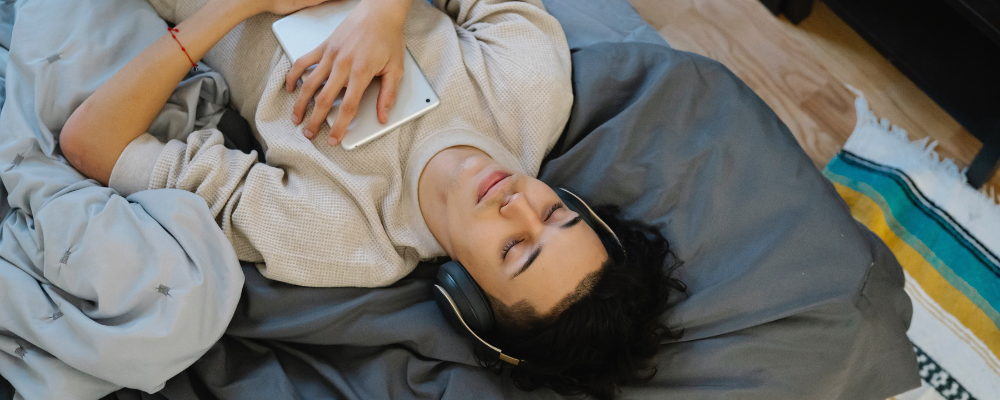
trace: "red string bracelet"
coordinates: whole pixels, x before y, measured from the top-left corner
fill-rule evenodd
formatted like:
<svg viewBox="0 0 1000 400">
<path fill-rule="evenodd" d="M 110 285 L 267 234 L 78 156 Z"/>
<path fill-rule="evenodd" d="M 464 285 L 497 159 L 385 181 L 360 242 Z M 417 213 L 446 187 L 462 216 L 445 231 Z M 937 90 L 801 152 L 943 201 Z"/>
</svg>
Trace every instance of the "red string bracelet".
<svg viewBox="0 0 1000 400">
<path fill-rule="evenodd" d="M 197 66 L 196 64 L 191 58 L 184 47 L 177 38 L 174 34 L 174 32 L 179 32 L 179 30 L 177 29 L 168 27 L 168 31 L 176 42 L 177 42 L 181 49 L 185 54 L 191 63 L 192 64 L 192 68 L 196 68 Z"/>
</svg>

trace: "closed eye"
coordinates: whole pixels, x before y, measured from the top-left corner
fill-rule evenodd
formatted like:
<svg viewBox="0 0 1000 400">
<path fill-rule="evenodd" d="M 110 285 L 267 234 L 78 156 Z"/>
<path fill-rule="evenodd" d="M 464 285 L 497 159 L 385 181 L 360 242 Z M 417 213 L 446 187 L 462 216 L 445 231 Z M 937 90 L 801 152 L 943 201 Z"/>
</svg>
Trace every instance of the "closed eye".
<svg viewBox="0 0 1000 400">
<path fill-rule="evenodd" d="M 516 240 L 512 240 L 505 245 L 502 250 L 502 255 L 500 259 L 505 260 L 507 255 L 511 248 L 512 248 L 519 243 L 523 241 L 523 239 L 514 239 Z"/>
<path fill-rule="evenodd" d="M 513 247 L 522 242 L 525 239 L 514 239 L 504 245 L 502 249 L 501 256 L 501 260 L 505 260 L 509 252 Z M 548 222 L 556 210 L 566 207 L 563 203 L 557 203 L 550 207 L 547 211 L 543 222 Z"/>
<path fill-rule="evenodd" d="M 565 208 L 563 203 L 556 203 L 549 209 L 547 214 L 544 220 L 546 223 L 551 218 L 555 211 L 561 208 Z"/>
</svg>

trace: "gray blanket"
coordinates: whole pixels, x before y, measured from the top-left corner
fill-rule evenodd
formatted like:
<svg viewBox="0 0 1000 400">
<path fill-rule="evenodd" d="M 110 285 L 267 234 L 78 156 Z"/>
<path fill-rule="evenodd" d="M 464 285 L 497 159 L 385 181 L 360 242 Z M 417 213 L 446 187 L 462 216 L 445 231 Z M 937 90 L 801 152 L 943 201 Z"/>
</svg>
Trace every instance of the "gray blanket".
<svg viewBox="0 0 1000 400">
<path fill-rule="evenodd" d="M 542 170 L 542 180 L 577 191 L 593 203 L 622 204 L 627 215 L 659 226 L 685 264 L 678 275 L 690 288 L 688 297 L 678 297 L 664 319 L 669 326 L 685 329 L 683 339 L 662 345 L 658 373 L 651 383 L 623 389 L 623 397 L 657 399 L 883 399 L 919 384 L 914 355 L 905 335 L 911 313 L 900 267 L 879 240 L 854 222 L 843 203 L 769 108 L 731 73 L 714 61 L 661 46 L 642 43 L 599 43 L 573 51 L 576 104 L 562 139 Z M 245 266 L 246 282 L 242 299 L 226 335 L 206 355 L 155 395 L 120 390 L 115 398 L 195 399 L 436 398 L 454 399 L 559 398 L 551 390 L 518 391 L 505 376 L 496 376 L 476 366 L 470 341 L 447 325 L 430 296 L 434 266 L 422 265 L 413 275 L 386 289 L 302 288 L 265 280 L 252 266 Z"/>
<path fill-rule="evenodd" d="M 57 144 L 61 128 L 71 113 L 89 94 L 143 49 L 165 33 L 166 26 L 146 3 L 136 0 L 34 0 L 0 3 L 0 74 L 2 110 L 0 114 L 0 348 L 0 373 L 24 399 L 95 399 L 125 386 L 155 393 L 165 381 L 191 365 L 222 335 L 239 299 L 244 277 L 228 240 L 215 223 L 203 199 L 191 193 L 175 190 L 141 192 L 125 198 L 76 172 L 61 156 Z M 217 74 L 205 73 L 185 81 L 151 130 L 178 135 L 217 120 L 220 108 L 228 101 L 226 88 Z M 11 390 L 6 381 L 0 383 L 0 395 Z"/>
</svg>

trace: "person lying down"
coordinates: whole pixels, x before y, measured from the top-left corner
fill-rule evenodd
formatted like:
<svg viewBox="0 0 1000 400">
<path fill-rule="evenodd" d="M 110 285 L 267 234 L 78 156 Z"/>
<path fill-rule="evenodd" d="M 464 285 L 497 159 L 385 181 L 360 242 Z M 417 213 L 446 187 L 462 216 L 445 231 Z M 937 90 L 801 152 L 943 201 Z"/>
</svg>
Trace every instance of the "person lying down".
<svg viewBox="0 0 1000 400">
<path fill-rule="evenodd" d="M 419 261 L 445 256 L 459 262 L 486 296 L 497 326 L 481 335 L 521 362 L 510 374 L 523 390 L 545 385 L 563 393 L 587 393 L 601 398 L 613 397 L 619 386 L 651 378 L 660 341 L 677 336 L 660 322 L 669 292 L 684 288 L 667 274 L 674 262 L 665 239 L 655 228 L 621 218 L 612 207 L 598 213 L 620 240 L 625 257 L 613 257 L 601 235 L 552 188 L 535 178 L 544 156 L 552 149 L 567 121 L 573 100 L 569 51 L 562 29 L 538 1 L 439 0 L 432 6 L 421 0 L 363 0 L 323 45 L 293 64 L 283 56 L 261 80 L 265 88 L 255 116 L 267 162 L 259 163 L 256 155 L 225 148 L 223 134 L 213 129 L 193 132 L 185 141 L 159 142 L 145 131 L 189 68 L 242 20 L 262 12 L 286 14 L 321 2 L 317 0 L 211 0 L 121 69 L 74 112 L 62 130 L 60 142 L 64 156 L 80 172 L 127 195 L 146 189 L 178 188 L 203 196 L 241 260 L 255 262 L 265 277 L 301 286 L 388 286 L 410 273 Z M 356 110 L 362 92 L 376 75 L 384 79 L 378 102 L 380 121 L 393 104 L 407 45 L 441 100 L 439 108 L 352 152 L 337 146 Z M 320 126 L 341 88 L 347 92 L 332 127 Z M 482 355 L 483 365 L 500 370 L 502 363 Z M 299 87 L 298 80 L 310 66 L 315 68 Z"/>
</svg>

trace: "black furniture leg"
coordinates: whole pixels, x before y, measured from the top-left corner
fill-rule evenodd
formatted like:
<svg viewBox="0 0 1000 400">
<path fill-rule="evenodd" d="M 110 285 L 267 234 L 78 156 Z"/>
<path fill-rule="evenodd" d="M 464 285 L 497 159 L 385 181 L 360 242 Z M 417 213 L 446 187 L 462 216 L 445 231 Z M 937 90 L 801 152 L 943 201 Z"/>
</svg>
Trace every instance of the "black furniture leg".
<svg viewBox="0 0 1000 400">
<path fill-rule="evenodd" d="M 794 24 L 798 24 L 803 20 L 810 15 L 813 6 L 814 0 L 786 0 L 782 13 Z"/>
<path fill-rule="evenodd" d="M 988 181 L 997 170 L 1000 165 L 1000 123 L 993 130 L 984 143 L 982 148 L 977 154 L 966 173 L 968 183 L 977 189 L 981 188 L 983 184 Z"/>
<path fill-rule="evenodd" d="M 760 0 L 762 4 L 766 7 L 775 15 L 784 14 L 793 24 L 797 24 L 807 17 L 811 12 L 814 0 Z"/>
</svg>

